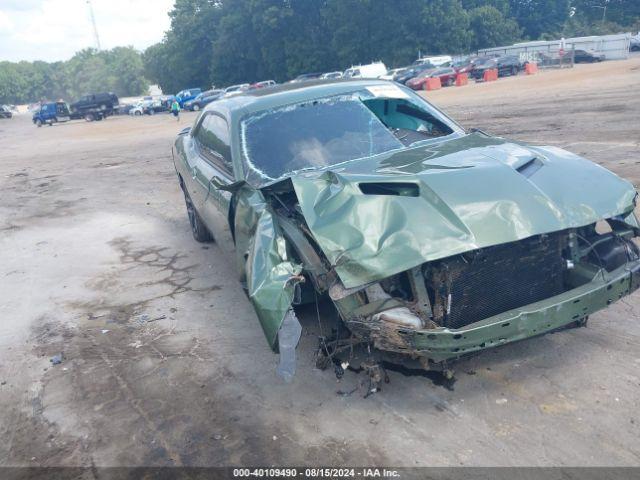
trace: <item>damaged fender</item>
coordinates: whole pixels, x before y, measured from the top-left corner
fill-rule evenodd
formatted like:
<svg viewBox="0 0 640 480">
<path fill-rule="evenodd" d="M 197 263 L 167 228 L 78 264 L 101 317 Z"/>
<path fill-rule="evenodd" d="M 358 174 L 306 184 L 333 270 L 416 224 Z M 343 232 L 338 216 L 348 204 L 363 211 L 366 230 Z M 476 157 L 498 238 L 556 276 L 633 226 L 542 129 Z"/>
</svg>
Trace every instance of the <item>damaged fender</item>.
<svg viewBox="0 0 640 480">
<path fill-rule="evenodd" d="M 241 269 L 241 276 L 245 279 L 249 297 L 254 307 L 268 342 L 274 351 L 280 350 L 278 344 L 279 339 L 283 348 L 281 355 L 293 356 L 301 331 L 299 323 L 292 309 L 292 302 L 296 284 L 305 280 L 301 275 L 302 266 L 291 261 L 288 255 L 286 242 L 271 210 L 267 205 L 261 192 L 243 186 L 237 193 L 237 202 L 235 220 L 235 231 L 238 259 L 238 265 Z M 279 371 L 285 379 L 292 374 L 291 368 L 282 369 L 285 359 L 281 359 Z M 295 357 L 293 357 L 293 366 L 295 369 Z M 292 364 L 290 357 L 287 363 Z"/>
</svg>

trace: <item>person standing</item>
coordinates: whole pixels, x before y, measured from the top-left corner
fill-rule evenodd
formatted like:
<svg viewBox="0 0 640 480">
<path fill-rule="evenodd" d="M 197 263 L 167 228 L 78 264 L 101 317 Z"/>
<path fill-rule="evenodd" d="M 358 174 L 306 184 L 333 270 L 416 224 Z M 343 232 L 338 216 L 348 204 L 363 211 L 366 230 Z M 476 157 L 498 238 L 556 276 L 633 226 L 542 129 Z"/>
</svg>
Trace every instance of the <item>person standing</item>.
<svg viewBox="0 0 640 480">
<path fill-rule="evenodd" d="M 170 107 L 171 112 L 177 120 L 179 122 L 180 105 L 179 104 L 175 98 L 174 98 L 172 103 L 171 104 L 171 109 Z"/>
</svg>

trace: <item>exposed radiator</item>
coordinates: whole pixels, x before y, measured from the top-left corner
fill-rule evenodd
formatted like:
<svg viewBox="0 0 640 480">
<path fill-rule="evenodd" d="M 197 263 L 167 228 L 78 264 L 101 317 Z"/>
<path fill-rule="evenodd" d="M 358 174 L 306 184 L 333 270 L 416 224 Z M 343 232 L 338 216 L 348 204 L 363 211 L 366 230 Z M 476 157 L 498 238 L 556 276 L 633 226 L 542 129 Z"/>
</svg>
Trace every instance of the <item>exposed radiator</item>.
<svg viewBox="0 0 640 480">
<path fill-rule="evenodd" d="M 561 254 L 567 243 L 567 232 L 556 232 L 548 235 L 541 235 L 518 241 L 465 253 L 425 265 L 424 270 L 427 288 L 431 297 L 435 323 L 451 328 L 458 328 L 509 310 L 529 304 L 562 293 L 564 285 L 563 279 L 566 263 Z"/>
</svg>

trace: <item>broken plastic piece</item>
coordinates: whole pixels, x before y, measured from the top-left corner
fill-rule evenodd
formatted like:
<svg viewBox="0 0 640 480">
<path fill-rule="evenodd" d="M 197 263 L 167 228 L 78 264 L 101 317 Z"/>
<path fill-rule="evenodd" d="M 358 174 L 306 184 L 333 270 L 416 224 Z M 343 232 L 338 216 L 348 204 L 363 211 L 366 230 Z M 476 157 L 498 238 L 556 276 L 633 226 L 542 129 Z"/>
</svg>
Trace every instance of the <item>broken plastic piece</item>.
<svg viewBox="0 0 640 480">
<path fill-rule="evenodd" d="M 302 329 L 300 324 L 292 309 L 286 313 L 283 321 L 278 331 L 278 341 L 280 357 L 279 364 L 277 368 L 277 372 L 287 383 L 291 382 L 295 374 L 296 362 L 295 350 L 301 336 Z"/>
</svg>

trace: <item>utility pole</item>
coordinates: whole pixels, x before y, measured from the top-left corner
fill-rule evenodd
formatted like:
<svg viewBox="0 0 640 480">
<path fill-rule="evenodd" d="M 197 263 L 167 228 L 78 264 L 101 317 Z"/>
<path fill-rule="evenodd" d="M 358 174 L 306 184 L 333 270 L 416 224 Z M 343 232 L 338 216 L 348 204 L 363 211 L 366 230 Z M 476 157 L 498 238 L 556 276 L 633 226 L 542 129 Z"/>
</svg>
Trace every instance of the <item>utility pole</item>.
<svg viewBox="0 0 640 480">
<path fill-rule="evenodd" d="M 89 7 L 90 18 L 92 23 L 95 40 L 98 52 L 99 51 L 101 50 L 101 46 L 99 37 L 96 23 L 93 9 L 92 5 L 91 0 L 86 0 L 86 2 Z"/>
</svg>

